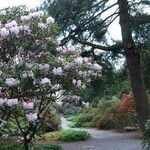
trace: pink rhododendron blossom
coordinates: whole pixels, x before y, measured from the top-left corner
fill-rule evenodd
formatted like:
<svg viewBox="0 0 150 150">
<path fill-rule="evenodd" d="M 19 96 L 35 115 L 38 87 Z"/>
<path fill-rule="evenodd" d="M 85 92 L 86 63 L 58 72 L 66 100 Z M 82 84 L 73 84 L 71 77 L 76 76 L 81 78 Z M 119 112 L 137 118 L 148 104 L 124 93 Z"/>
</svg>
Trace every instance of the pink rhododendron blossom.
<svg viewBox="0 0 150 150">
<path fill-rule="evenodd" d="M 55 68 L 52 70 L 54 75 L 62 75 L 63 72 L 62 67 L 57 67 L 59 68 Z"/>
<path fill-rule="evenodd" d="M 10 30 L 11 33 L 17 35 L 18 35 L 20 30 L 19 31 L 19 27 L 11 27 Z"/>
<path fill-rule="evenodd" d="M 23 102 L 23 108 L 26 109 L 33 109 L 34 107 L 34 103 L 32 102 Z"/>
<path fill-rule="evenodd" d="M 7 29 L 3 27 L 0 31 L 0 35 L 3 37 L 5 37 L 9 36 L 9 30 L 7 30 Z"/>
<path fill-rule="evenodd" d="M 49 25 L 50 24 L 55 22 L 54 18 L 50 16 L 46 19 L 46 21 Z"/>
<path fill-rule="evenodd" d="M 98 64 L 94 63 L 96 64 L 93 64 L 93 69 L 98 70 L 96 71 L 101 71 L 102 67 Z"/>
<path fill-rule="evenodd" d="M 3 98 L 1 98 L 0 101 L 0 106 L 3 106 L 5 103 L 7 99 Z"/>
<path fill-rule="evenodd" d="M 90 61 L 89 58 L 83 58 L 83 62 L 86 63 L 88 63 Z"/>
<path fill-rule="evenodd" d="M 74 60 L 77 65 L 79 65 L 83 64 L 83 58 L 81 57 L 76 57 L 78 58 L 74 58 L 76 59 Z"/>
<path fill-rule="evenodd" d="M 78 82 L 74 79 L 73 78 L 72 82 L 74 85 Z"/>
<path fill-rule="evenodd" d="M 45 79 L 44 77 L 41 81 L 41 84 L 50 84 L 51 83 L 50 79 L 49 79 L 45 77 Z"/>
<path fill-rule="evenodd" d="M 30 113 L 26 114 L 26 117 L 29 122 L 32 123 L 36 122 L 38 118 L 37 113 Z"/>
<path fill-rule="evenodd" d="M 10 22 L 5 24 L 5 27 L 8 28 L 16 27 L 18 25 L 16 21 L 14 20 Z"/>
<path fill-rule="evenodd" d="M 6 105 L 10 107 L 14 106 L 18 104 L 18 99 L 7 99 L 5 102 Z"/>
<path fill-rule="evenodd" d="M 39 24 L 38 22 L 38 27 L 42 29 L 45 29 L 47 27 L 46 24 L 45 24 L 41 22 Z"/>
<path fill-rule="evenodd" d="M 11 87 L 14 86 L 18 85 L 20 82 L 18 79 L 12 78 L 7 78 L 5 82 L 7 86 Z"/>
<path fill-rule="evenodd" d="M 80 81 L 82 80 L 78 80 L 77 83 L 77 87 L 81 87 L 82 82 Z"/>
<path fill-rule="evenodd" d="M 31 20 L 32 16 L 21 16 L 21 20 L 23 21 L 27 21 Z"/>
</svg>

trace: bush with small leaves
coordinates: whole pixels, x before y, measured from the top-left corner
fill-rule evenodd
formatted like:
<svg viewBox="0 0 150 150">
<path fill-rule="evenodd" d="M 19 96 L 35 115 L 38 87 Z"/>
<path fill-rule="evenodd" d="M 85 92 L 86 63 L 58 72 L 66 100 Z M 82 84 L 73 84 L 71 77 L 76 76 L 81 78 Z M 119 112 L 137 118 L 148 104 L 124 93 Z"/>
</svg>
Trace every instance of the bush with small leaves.
<svg viewBox="0 0 150 150">
<path fill-rule="evenodd" d="M 90 134 L 87 132 L 82 130 L 76 131 L 78 130 L 72 130 L 68 129 L 68 130 L 61 131 L 59 138 L 60 141 L 69 142 L 79 141 L 86 140 L 90 137 Z"/>
</svg>

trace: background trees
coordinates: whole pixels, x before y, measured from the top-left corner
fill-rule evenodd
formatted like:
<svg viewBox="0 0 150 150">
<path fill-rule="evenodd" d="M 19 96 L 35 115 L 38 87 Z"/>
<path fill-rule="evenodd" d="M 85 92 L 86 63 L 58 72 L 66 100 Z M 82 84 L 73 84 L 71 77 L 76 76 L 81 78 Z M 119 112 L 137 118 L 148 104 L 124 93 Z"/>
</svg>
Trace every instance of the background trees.
<svg viewBox="0 0 150 150">
<path fill-rule="evenodd" d="M 137 26 L 139 27 L 144 26 L 146 29 L 150 19 L 149 14 L 144 13 L 141 8 L 145 6 L 149 6 L 149 1 L 137 0 L 138 1 L 126 0 L 121 0 L 115 1 L 111 3 L 113 1 L 100 0 L 102 1 L 86 1 L 88 0 L 81 1 L 77 0 L 71 1 L 64 1 L 58 0 L 56 1 L 46 0 L 44 4 L 44 8 L 54 17 L 60 26 L 61 31 L 60 34 L 65 37 L 61 40 L 61 45 L 63 45 L 70 41 L 74 43 L 80 43 L 84 47 L 89 45 L 90 49 L 82 54 L 82 56 L 92 55 L 95 56 L 95 50 L 100 49 L 98 50 L 110 51 L 113 53 L 123 53 L 126 58 L 127 64 L 129 71 L 132 87 L 135 98 L 137 111 L 138 111 L 141 127 L 143 128 L 146 120 L 149 116 L 149 105 L 142 73 L 141 64 L 141 56 L 143 41 L 137 40 L 140 39 L 139 34 L 141 30 Z M 113 44 L 108 43 L 106 39 L 106 33 L 108 33 L 108 27 L 119 17 L 122 34 L 122 41 L 112 41 Z M 142 37 L 144 39 L 146 38 L 146 34 L 143 34 Z M 136 37 L 134 35 L 136 30 Z"/>
</svg>

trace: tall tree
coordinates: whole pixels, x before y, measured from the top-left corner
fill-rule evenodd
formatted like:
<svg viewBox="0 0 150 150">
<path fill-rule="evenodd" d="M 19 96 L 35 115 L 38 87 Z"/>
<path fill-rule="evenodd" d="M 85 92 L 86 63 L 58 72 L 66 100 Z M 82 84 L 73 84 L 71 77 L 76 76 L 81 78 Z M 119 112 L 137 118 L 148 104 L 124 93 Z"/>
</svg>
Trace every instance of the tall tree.
<svg viewBox="0 0 150 150">
<path fill-rule="evenodd" d="M 79 43 L 84 46 L 88 46 L 92 48 L 88 52 L 84 52 L 84 54 L 90 53 L 95 55 L 95 50 L 99 49 L 99 50 L 115 52 L 123 52 L 126 58 L 127 63 L 130 75 L 131 82 L 133 91 L 135 98 L 136 106 L 139 117 L 141 129 L 145 128 L 144 127 L 145 121 L 149 118 L 150 114 L 150 109 L 147 95 L 142 73 L 141 64 L 141 50 L 139 46 L 136 42 L 133 36 L 135 25 L 141 26 L 150 23 L 150 15 L 143 12 L 140 8 L 142 8 L 145 6 L 149 6 L 150 4 L 149 0 L 117 0 L 119 1 L 114 0 L 113 2 L 109 0 L 58 0 L 46 0 L 44 4 L 44 8 L 55 18 L 61 29 L 61 35 L 65 37 L 61 40 L 61 46 L 71 41 L 74 43 Z M 113 41 L 113 45 L 109 45 L 106 41 L 106 33 L 108 33 L 108 27 L 119 17 L 122 36 L 122 40 L 118 42 L 119 41 Z"/>
</svg>

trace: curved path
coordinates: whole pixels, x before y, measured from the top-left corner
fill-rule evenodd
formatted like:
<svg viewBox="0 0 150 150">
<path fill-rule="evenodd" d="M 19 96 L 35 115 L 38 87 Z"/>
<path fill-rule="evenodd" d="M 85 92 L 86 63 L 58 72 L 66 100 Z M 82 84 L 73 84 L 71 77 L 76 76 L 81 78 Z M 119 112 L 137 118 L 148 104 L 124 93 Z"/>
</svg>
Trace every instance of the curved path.
<svg viewBox="0 0 150 150">
<path fill-rule="evenodd" d="M 64 143 L 60 145 L 63 147 L 63 150 L 141 150 L 140 138 L 139 137 L 138 133 L 133 132 L 131 133 L 118 133 L 110 131 L 106 131 L 94 129 L 90 129 L 74 128 L 77 130 L 84 130 L 88 131 L 91 135 L 91 137 L 89 140 L 80 142 Z M 69 129 L 68 125 L 69 123 L 63 116 L 62 119 L 62 128 L 65 129 Z"/>
</svg>

